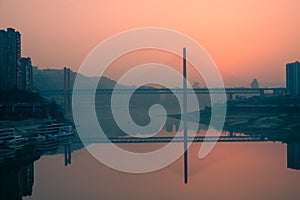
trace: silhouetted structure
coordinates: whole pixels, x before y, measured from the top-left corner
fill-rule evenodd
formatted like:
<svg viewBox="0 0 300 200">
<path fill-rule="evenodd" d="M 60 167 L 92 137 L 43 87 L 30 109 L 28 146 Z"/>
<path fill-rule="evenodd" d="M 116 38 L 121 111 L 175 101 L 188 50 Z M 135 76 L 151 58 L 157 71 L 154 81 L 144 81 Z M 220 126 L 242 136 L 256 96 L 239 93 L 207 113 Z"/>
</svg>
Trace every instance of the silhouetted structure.
<svg viewBox="0 0 300 200">
<path fill-rule="evenodd" d="M 31 58 L 27 57 L 28 58 L 23 57 L 21 58 L 19 58 L 18 63 L 18 89 L 22 90 L 31 91 L 32 91 L 33 87 L 33 68 L 31 62 Z"/>
<path fill-rule="evenodd" d="M 23 90 L 32 91 L 33 87 L 32 67 L 30 58 L 21 58 L 21 34 L 17 31 L 12 28 L 8 28 L 7 31 L 3 30 L 0 30 L 0 90 L 5 90 L 18 89 Z"/>
<path fill-rule="evenodd" d="M 17 31 L 16 31 L 12 28 L 7 28 L 7 31 L 3 30 L 0 30 L 0 89 L 5 90 L 13 89 L 18 87 L 18 60 L 21 56 L 21 34 Z"/>
<path fill-rule="evenodd" d="M 186 61 L 186 48 L 183 48 L 183 110 L 182 115 L 186 115 L 187 111 L 187 90 L 186 92 L 187 86 L 187 78 Z M 188 144 L 187 135 L 187 122 L 185 121 L 183 122 L 184 136 L 184 183 L 187 183 L 188 181 L 188 151 L 187 142 Z"/>
<path fill-rule="evenodd" d="M 257 79 L 253 79 L 253 81 L 251 83 L 251 88 L 259 88 L 259 81 L 258 83 Z"/>
<path fill-rule="evenodd" d="M 288 143 L 287 146 L 287 168 L 293 169 L 300 170 L 300 143 Z"/>
<path fill-rule="evenodd" d="M 32 189 L 34 181 L 34 165 L 32 160 L 31 162 L 24 165 L 19 166 L 17 165 L 8 166 L 4 167 L 0 166 L 0 199 L 19 199 L 21 200 L 23 196 L 31 196 L 32 194 Z"/>
<path fill-rule="evenodd" d="M 200 83 L 198 82 L 194 82 L 192 86 L 194 88 L 200 88 Z"/>
<path fill-rule="evenodd" d="M 65 115 L 69 115 L 71 112 L 71 99 L 70 92 L 71 88 L 70 77 L 70 68 L 64 67 L 64 103 Z"/>
<path fill-rule="evenodd" d="M 287 90 L 290 95 L 295 96 L 300 95 L 300 63 L 298 60 L 297 62 L 291 63 L 286 64 L 286 84 Z"/>
<path fill-rule="evenodd" d="M 64 147 L 65 164 L 65 166 L 67 166 L 71 164 L 71 156 L 72 152 L 71 147 L 71 143 L 67 144 L 65 144 Z"/>
</svg>

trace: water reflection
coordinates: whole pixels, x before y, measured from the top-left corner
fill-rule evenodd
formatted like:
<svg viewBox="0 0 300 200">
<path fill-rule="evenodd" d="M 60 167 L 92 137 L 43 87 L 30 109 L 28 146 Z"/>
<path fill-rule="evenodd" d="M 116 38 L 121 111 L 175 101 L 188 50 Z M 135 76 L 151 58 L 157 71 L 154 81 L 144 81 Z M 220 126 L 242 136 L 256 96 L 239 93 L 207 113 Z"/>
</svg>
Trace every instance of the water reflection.
<svg viewBox="0 0 300 200">
<path fill-rule="evenodd" d="M 22 199 L 22 196 L 28 196 L 32 195 L 32 189 L 34 182 L 34 162 L 40 158 L 41 154 L 34 152 L 32 147 L 25 147 L 24 152 L 26 149 L 26 154 L 20 155 L 14 159 L 5 161 L 0 164 L 0 199 Z"/>
<path fill-rule="evenodd" d="M 293 142 L 289 142 L 291 143 L 287 143 L 287 167 L 291 169 L 300 170 L 300 141 L 299 143 Z"/>
<path fill-rule="evenodd" d="M 9 167 L 5 168 L 1 167 L 0 170 L 1 183 L 0 186 L 0 198 L 3 199 L 22 199 L 22 196 L 28 196 L 32 195 L 32 189 L 34 181 L 34 167 L 33 162 L 28 162 L 30 163 L 24 163 L 24 165 L 18 166 L 20 165 L 16 165 Z"/>
<path fill-rule="evenodd" d="M 73 163 L 72 158 L 79 155 L 73 153 L 77 150 L 84 151 L 83 146 L 78 137 L 73 137 L 66 140 L 66 139 L 58 143 L 52 144 L 50 146 L 44 145 L 40 150 L 40 146 L 29 143 L 21 148 L 9 149 L 2 146 L 1 150 L 0 163 L 0 199 L 21 199 L 25 196 L 31 196 L 33 191 L 34 181 L 40 177 L 34 179 L 34 163 L 41 158 L 49 159 L 51 157 L 58 155 L 63 155 L 63 158 L 59 156 L 61 160 L 61 166 L 69 166 Z M 286 158 L 287 168 L 294 170 L 300 170 L 300 142 L 292 141 L 294 142 L 288 141 L 286 147 Z M 177 131 L 179 131 L 179 122 L 175 119 L 168 119 L 163 130 L 160 134 L 161 137 L 172 136 Z M 195 150 L 199 150 L 199 147 L 192 149 L 191 156 L 195 157 L 191 159 L 190 168 L 191 172 L 191 176 L 194 176 L 195 172 L 200 170 L 203 166 L 198 164 L 204 161 L 194 161 L 196 157 L 194 154 Z M 140 148 L 147 149 L 150 145 L 154 146 L 157 144 L 126 144 L 126 145 L 136 149 Z M 224 132 L 222 136 L 232 138 L 239 136 L 243 136 L 246 134 L 232 132 Z M 255 145 L 252 143 L 247 143 L 246 145 L 238 147 L 240 151 L 246 146 Z M 199 129 L 198 135 L 205 135 L 205 130 Z M 182 171 L 176 169 L 176 176 L 182 176 Z M 73 184 L 71 180 L 64 180 L 69 184 Z M 279 158 L 274 158 L 280 160 L 285 159 L 283 155 Z M 234 142 L 225 143 L 234 146 Z M 255 158 L 248 158 L 254 161 L 255 163 Z M 176 181 L 181 182 L 182 178 Z M 242 162 L 242 160 L 237 160 L 237 162 Z M 42 187 L 47 187 L 47 185 L 42 185 Z M 67 171 L 70 168 L 66 168 Z M 88 173 L 94 173 L 92 171 Z M 74 174 L 75 177 L 78 174 Z M 196 170 L 199 166 L 200 168 Z M 56 158 L 55 162 L 57 162 Z"/>
<path fill-rule="evenodd" d="M 30 198 L 25 198 L 32 200 L 71 199 L 75 200 L 86 199 L 125 199 L 163 199 L 250 199 L 282 199 L 297 200 L 300 196 L 299 191 L 300 175 L 297 171 L 286 169 L 285 158 L 285 145 L 269 142 L 267 143 L 219 143 L 211 154 L 203 160 L 198 160 L 197 155 L 201 143 L 194 143 L 190 149 L 189 157 L 190 163 L 189 171 L 190 177 L 190 181 L 188 185 L 184 185 L 182 179 L 182 158 L 177 161 L 168 167 L 157 172 L 137 175 L 118 172 L 105 166 L 96 160 L 84 149 L 79 150 L 72 153 L 72 165 L 65 167 L 63 164 L 63 154 L 43 157 L 35 163 L 36 173 L 35 184 L 33 194 Z M 158 144 L 121 144 L 124 146 L 129 146 L 136 149 L 147 149 Z"/>
</svg>

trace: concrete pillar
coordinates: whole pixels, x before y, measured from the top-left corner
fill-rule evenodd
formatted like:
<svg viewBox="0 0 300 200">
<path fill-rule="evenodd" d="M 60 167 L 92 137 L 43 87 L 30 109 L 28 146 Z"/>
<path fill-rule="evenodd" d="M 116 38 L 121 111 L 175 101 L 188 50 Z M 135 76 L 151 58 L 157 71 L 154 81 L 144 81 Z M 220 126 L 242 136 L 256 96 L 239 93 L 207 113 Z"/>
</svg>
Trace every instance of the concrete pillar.
<svg viewBox="0 0 300 200">
<path fill-rule="evenodd" d="M 64 147 L 64 154 L 65 166 L 69 165 L 70 163 L 71 165 L 71 144 L 65 144 Z"/>
<path fill-rule="evenodd" d="M 65 166 L 69 165 L 68 164 L 68 154 L 67 145 L 64 145 L 64 156 L 65 160 L 64 158 L 65 162 Z"/>
<path fill-rule="evenodd" d="M 71 164 L 71 146 L 69 143 L 68 148 L 68 164 Z"/>
<path fill-rule="evenodd" d="M 70 72 L 70 68 L 68 68 L 67 71 L 67 114 L 71 114 L 71 87 Z"/>
<path fill-rule="evenodd" d="M 68 107 L 67 102 L 67 69 L 68 68 L 64 67 L 64 112 L 66 116 L 67 112 L 67 105 Z"/>
</svg>

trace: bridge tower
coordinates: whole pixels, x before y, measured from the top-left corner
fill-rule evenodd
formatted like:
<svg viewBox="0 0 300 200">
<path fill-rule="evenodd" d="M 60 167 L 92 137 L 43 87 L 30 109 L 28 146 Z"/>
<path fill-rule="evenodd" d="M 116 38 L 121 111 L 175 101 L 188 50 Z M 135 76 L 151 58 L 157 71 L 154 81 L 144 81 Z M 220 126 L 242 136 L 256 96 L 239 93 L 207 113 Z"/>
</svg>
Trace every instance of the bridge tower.
<svg viewBox="0 0 300 200">
<path fill-rule="evenodd" d="M 185 116 L 187 112 L 187 79 L 186 62 L 186 48 L 183 48 L 183 111 L 182 116 Z M 184 183 L 186 184 L 188 181 L 188 159 L 187 136 L 187 123 L 184 119 L 183 125 L 184 133 Z"/>
<path fill-rule="evenodd" d="M 71 87 L 70 80 L 70 68 L 64 67 L 64 114 L 67 116 L 69 116 L 71 112 L 71 100 L 70 91 Z"/>
</svg>

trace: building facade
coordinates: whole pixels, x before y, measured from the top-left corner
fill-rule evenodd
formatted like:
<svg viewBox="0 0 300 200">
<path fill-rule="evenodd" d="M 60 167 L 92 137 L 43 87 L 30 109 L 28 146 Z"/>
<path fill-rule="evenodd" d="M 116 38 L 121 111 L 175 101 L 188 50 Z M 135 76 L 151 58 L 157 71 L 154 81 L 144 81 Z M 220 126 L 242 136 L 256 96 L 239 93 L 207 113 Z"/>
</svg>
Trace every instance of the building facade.
<svg viewBox="0 0 300 200">
<path fill-rule="evenodd" d="M 33 89 L 33 68 L 31 62 L 31 58 L 27 57 L 28 58 L 22 57 L 18 59 L 18 89 L 23 90 L 32 91 Z"/>
<path fill-rule="evenodd" d="M 5 90 L 13 89 L 18 87 L 18 60 L 21 56 L 21 34 L 17 31 L 11 28 L 7 28 L 7 30 L 0 30 L 0 89 Z"/>
<path fill-rule="evenodd" d="M 31 58 L 21 58 L 21 34 L 13 28 L 8 28 L 5 30 L 0 30 L 0 90 L 15 90 L 13 89 L 26 90 L 31 91 L 33 87 L 32 77 L 32 73 Z"/>
<path fill-rule="evenodd" d="M 297 62 L 291 63 L 286 64 L 286 85 L 287 91 L 289 95 L 296 96 L 300 95 L 300 63 L 298 60 Z"/>
<path fill-rule="evenodd" d="M 258 83 L 257 79 L 253 79 L 253 80 L 250 85 L 251 85 L 251 88 L 259 88 L 259 81 Z"/>
</svg>

